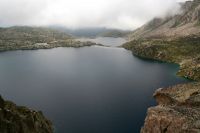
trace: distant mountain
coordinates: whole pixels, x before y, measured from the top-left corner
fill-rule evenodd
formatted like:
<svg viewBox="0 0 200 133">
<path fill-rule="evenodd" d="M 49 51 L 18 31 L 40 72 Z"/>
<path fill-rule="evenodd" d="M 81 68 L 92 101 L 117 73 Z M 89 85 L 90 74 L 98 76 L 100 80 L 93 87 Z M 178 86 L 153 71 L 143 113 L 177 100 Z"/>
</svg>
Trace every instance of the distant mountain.
<svg viewBox="0 0 200 133">
<path fill-rule="evenodd" d="M 129 33 L 131 32 L 129 31 L 127 31 L 115 29 L 101 28 L 84 28 L 74 29 L 70 29 L 65 27 L 59 26 L 50 26 L 50 28 L 58 30 L 66 33 L 76 37 L 81 37 L 94 38 L 99 36 L 108 37 L 123 37 Z"/>
<path fill-rule="evenodd" d="M 164 18 L 155 18 L 151 21 L 140 28 L 136 30 L 129 35 L 129 37 L 132 41 L 133 39 L 150 38 L 169 38 L 171 39 L 180 37 L 184 37 L 194 35 L 199 36 L 200 34 L 200 0 L 196 0 L 192 1 L 188 1 L 184 3 L 180 3 L 181 5 L 181 13 L 174 16 L 168 16 Z"/>
<path fill-rule="evenodd" d="M 3 40 L 26 40 L 40 42 L 47 42 L 60 39 L 64 40 L 65 39 L 69 39 L 73 37 L 68 34 L 65 34 L 67 33 L 61 31 L 55 30 L 48 28 L 41 27 L 37 27 L 19 26 L 15 26 L 13 27 L 5 28 L 1 28 L 0 31 L 0 39 Z"/>
<path fill-rule="evenodd" d="M 121 37 L 126 37 L 130 32 L 131 31 L 127 31 L 112 29 L 114 30 L 111 29 L 107 31 L 105 31 L 103 32 L 98 34 L 98 36 L 105 37 L 116 37 L 114 38 Z"/>
<path fill-rule="evenodd" d="M 47 28 L 41 27 L 37 27 L 17 26 L 13 26 L 15 27 L 4 28 L 0 28 L 0 51 L 14 50 L 23 49 L 44 49 L 58 47 L 78 47 L 95 45 L 95 43 L 89 42 L 83 42 L 77 41 L 70 35 L 65 32 L 54 29 Z"/>
</svg>

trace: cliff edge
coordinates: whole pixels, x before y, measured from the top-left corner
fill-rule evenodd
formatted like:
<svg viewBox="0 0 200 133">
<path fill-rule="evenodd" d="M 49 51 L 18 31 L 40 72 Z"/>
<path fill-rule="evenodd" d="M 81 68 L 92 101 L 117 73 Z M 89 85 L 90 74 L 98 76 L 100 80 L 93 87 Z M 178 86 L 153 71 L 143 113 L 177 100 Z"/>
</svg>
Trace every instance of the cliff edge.
<svg viewBox="0 0 200 133">
<path fill-rule="evenodd" d="M 27 108 L 25 107 L 18 106 L 13 103 L 9 101 L 5 101 L 0 95 L 0 133 L 53 133 L 53 127 L 51 122 L 45 118 L 42 112 L 38 112 Z"/>
<path fill-rule="evenodd" d="M 200 131 L 200 83 L 189 83 L 191 84 L 186 84 L 178 85 L 171 87 L 163 89 L 159 89 L 155 92 L 154 97 L 155 97 L 158 104 L 158 106 L 154 107 L 148 109 L 147 116 L 145 120 L 145 123 L 141 130 L 141 133 L 199 133 Z"/>
</svg>

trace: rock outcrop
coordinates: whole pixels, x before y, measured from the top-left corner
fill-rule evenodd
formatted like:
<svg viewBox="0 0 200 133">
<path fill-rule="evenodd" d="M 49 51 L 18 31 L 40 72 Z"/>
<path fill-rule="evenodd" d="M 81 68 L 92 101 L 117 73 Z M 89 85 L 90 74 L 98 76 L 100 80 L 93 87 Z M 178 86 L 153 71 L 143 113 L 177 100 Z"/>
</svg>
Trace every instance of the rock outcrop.
<svg viewBox="0 0 200 133">
<path fill-rule="evenodd" d="M 188 83 L 190 84 L 186 84 L 178 85 L 164 89 L 159 89 L 155 92 L 154 97 L 155 97 L 158 104 L 158 106 L 154 107 L 148 109 L 147 115 L 144 126 L 141 130 L 141 133 L 196 133 L 200 132 L 200 83 Z"/>
<path fill-rule="evenodd" d="M 180 39 L 170 40 L 157 40 L 153 39 L 139 40 L 135 40 L 127 43 L 123 45 L 123 47 L 132 51 L 134 55 L 140 56 L 141 57 L 153 59 L 161 61 L 176 63 L 180 65 L 180 69 L 177 75 L 190 79 L 197 81 L 200 80 L 200 37 L 192 36 L 191 37 L 179 38 Z"/>
<path fill-rule="evenodd" d="M 51 122 L 45 118 L 42 112 L 38 112 L 27 108 L 25 107 L 18 106 L 13 103 L 9 101 L 5 101 L 0 95 L 0 133 L 53 133 L 53 127 Z"/>
</svg>

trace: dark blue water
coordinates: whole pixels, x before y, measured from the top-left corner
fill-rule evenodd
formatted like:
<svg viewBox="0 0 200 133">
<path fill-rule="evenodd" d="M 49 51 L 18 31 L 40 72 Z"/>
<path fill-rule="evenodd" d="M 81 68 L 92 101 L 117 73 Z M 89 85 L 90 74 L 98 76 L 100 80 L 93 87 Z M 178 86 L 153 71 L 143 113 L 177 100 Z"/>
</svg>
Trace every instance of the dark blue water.
<svg viewBox="0 0 200 133">
<path fill-rule="evenodd" d="M 58 48 L 47 50 L 21 51 L 13 51 L 0 53 L 0 94 L 6 99 L 14 101 L 19 105 L 24 105 L 34 109 L 41 110 L 48 118 L 52 120 L 55 126 L 56 133 L 138 133 L 143 123 L 147 108 L 150 106 L 155 105 L 152 95 L 155 89 L 187 81 L 174 75 L 178 69 L 177 65 L 142 60 L 133 56 L 131 52 L 121 48 L 110 48 L 94 46 L 95 47 L 73 48 Z"/>
</svg>

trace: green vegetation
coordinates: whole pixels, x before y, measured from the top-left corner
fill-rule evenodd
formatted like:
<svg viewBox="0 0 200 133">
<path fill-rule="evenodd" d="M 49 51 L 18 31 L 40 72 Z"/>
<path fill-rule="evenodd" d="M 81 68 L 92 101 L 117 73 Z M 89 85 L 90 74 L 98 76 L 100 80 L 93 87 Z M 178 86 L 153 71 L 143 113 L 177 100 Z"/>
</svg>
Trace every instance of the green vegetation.
<svg viewBox="0 0 200 133">
<path fill-rule="evenodd" d="M 18 106 L 13 103 L 9 101 L 5 101 L 0 95 L 0 132 L 3 133 L 53 133 L 53 127 L 51 122 L 45 118 L 41 111 L 38 112 L 27 108 L 27 107 Z"/>
<path fill-rule="evenodd" d="M 181 38 L 173 40 L 150 39 L 142 40 L 135 40 L 127 43 L 123 45 L 123 47 L 132 51 L 136 55 L 142 57 L 154 59 L 162 61 L 171 62 L 180 64 L 180 69 L 178 73 L 178 75 L 195 80 L 200 80 L 200 37 L 195 36 L 191 36 L 189 37 Z"/>
<path fill-rule="evenodd" d="M 0 51 L 17 50 L 41 49 L 47 49 L 57 47 L 78 47 L 95 45 L 94 43 L 90 42 L 85 42 L 75 41 L 72 37 L 65 33 L 60 31 L 54 30 L 48 28 L 34 27 L 11 27 L 9 28 L 0 28 Z"/>
</svg>

